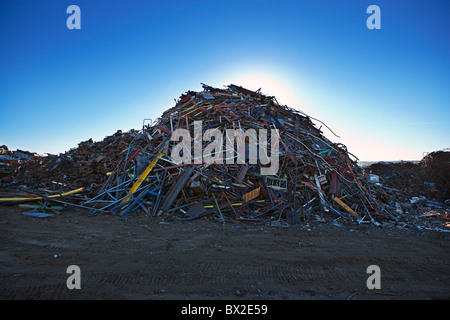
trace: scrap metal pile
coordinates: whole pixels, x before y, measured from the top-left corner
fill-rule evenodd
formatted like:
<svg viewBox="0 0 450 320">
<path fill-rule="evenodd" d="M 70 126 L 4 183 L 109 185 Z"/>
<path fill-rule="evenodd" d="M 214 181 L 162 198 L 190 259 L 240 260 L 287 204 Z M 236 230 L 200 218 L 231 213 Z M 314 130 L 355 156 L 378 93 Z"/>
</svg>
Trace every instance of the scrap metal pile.
<svg viewBox="0 0 450 320">
<path fill-rule="evenodd" d="M 397 195 L 406 200 L 411 199 L 411 196 L 423 198 L 429 201 L 439 202 L 444 204 L 450 200 L 450 149 L 445 149 L 428 153 L 418 162 L 407 162 L 403 161 L 394 163 L 384 162 L 373 163 L 365 168 L 366 172 L 373 173 L 380 177 L 380 182 L 385 186 L 395 190 Z"/>
<path fill-rule="evenodd" d="M 52 195 L 46 194 L 40 198 L 49 201 L 57 199 L 99 212 L 112 212 L 122 215 L 143 211 L 146 215 L 166 218 L 176 215 L 191 220 L 203 217 L 214 217 L 224 222 L 230 219 L 267 222 L 285 222 L 293 224 L 312 218 L 337 218 L 348 221 L 375 222 L 385 219 L 396 219 L 399 214 L 392 205 L 395 195 L 388 189 L 377 186 L 357 163 L 357 159 L 349 153 L 344 145 L 333 143 L 325 137 L 309 116 L 300 111 L 279 104 L 275 98 L 231 84 L 221 89 L 202 84 L 204 90 L 199 92 L 189 91 L 181 95 L 174 106 L 165 112 L 156 120 L 144 125 L 142 130 L 117 134 L 97 143 L 89 141 L 80 144 L 78 148 L 58 156 L 53 156 L 32 165 L 23 164 L 14 177 L 14 182 L 30 185 L 32 181 L 48 188 L 57 186 L 59 191 Z M 262 174 L 270 165 L 263 161 L 260 153 L 256 159 L 250 159 L 251 148 L 264 142 L 257 139 L 243 146 L 227 144 L 217 159 L 230 158 L 235 161 L 207 161 L 203 158 L 194 158 L 196 152 L 184 149 L 176 155 L 190 157 L 192 161 L 179 162 L 174 160 L 173 151 L 180 143 L 181 139 L 173 139 L 177 129 L 185 129 L 194 150 L 207 150 L 213 139 L 198 140 L 197 125 L 202 124 L 202 136 L 209 129 L 217 129 L 221 132 L 234 132 L 238 129 L 248 133 L 263 131 L 268 133 L 276 131 L 279 135 L 269 134 L 266 146 L 278 146 L 276 171 L 269 174 Z M 79 188 L 68 197 L 56 197 L 64 192 L 61 188 Z M 247 156 L 240 162 L 236 160 L 243 154 Z"/>
<path fill-rule="evenodd" d="M 118 131 L 116 133 L 99 142 L 94 142 L 90 139 L 79 143 L 77 148 L 74 148 L 63 154 L 58 155 L 38 156 L 36 155 L 31 158 L 16 158 L 7 171 L 3 170 L 2 173 L 10 173 L 13 168 L 15 174 L 4 174 L 2 178 L 3 183 L 19 185 L 35 188 L 40 188 L 55 189 L 55 186 L 62 185 L 69 188 L 92 187 L 106 179 L 107 175 L 118 162 L 120 162 L 130 143 L 138 132 L 133 131 L 125 133 Z"/>
</svg>

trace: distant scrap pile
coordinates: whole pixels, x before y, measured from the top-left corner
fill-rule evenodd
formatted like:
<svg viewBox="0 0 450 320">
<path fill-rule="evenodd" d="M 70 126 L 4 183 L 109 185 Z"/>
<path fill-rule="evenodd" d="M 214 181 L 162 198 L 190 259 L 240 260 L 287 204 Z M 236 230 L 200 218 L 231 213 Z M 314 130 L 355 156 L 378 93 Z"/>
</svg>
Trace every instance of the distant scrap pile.
<svg viewBox="0 0 450 320">
<path fill-rule="evenodd" d="M 94 142 L 90 139 L 79 143 L 77 148 L 72 149 L 63 154 L 43 156 L 39 156 L 15 158 L 13 164 L 14 174 L 6 174 L 11 172 L 11 167 L 7 173 L 4 169 L 0 175 L 2 183 L 8 185 L 19 185 L 37 188 L 55 189 L 55 187 L 63 185 L 68 188 L 93 187 L 107 178 L 107 174 L 116 164 L 122 160 L 123 154 L 127 151 L 129 144 L 137 133 L 133 131 L 126 133 L 119 131 L 99 142 Z"/>
<path fill-rule="evenodd" d="M 446 149 L 428 153 L 418 162 L 398 162 L 394 163 L 382 162 L 372 164 L 365 168 L 367 172 L 373 173 L 379 176 L 381 182 L 384 186 L 396 191 L 397 195 L 402 198 L 409 199 L 413 196 L 439 202 L 443 204 L 448 203 L 450 198 L 450 149 Z"/>
<path fill-rule="evenodd" d="M 99 143 L 87 142 L 80 144 L 79 148 L 62 155 L 28 165 L 24 164 L 13 176 L 2 177 L 4 182 L 19 184 L 25 181 L 41 184 L 48 191 L 51 186 L 78 188 L 83 187 L 83 191 L 67 198 L 57 198 L 86 208 L 123 215 L 139 211 L 151 216 L 167 217 L 177 215 L 189 220 L 207 216 L 217 218 L 223 222 L 232 219 L 249 221 L 298 223 L 313 217 L 330 218 L 340 218 L 347 221 L 370 221 L 375 223 L 384 219 L 396 219 L 399 214 L 395 209 L 395 196 L 391 191 L 376 184 L 350 156 L 344 145 L 331 143 L 304 113 L 279 104 L 275 98 L 231 84 L 222 89 L 204 85 L 201 92 L 188 91 L 179 98 L 176 104 L 155 121 L 144 126 L 142 130 L 116 134 Z M 260 153 L 254 162 L 248 159 L 252 146 L 249 142 L 244 148 L 234 143 L 224 148 L 223 154 L 236 160 L 230 163 L 225 161 L 208 162 L 198 158 L 182 163 L 175 161 L 171 154 L 180 141 L 173 136 L 177 129 L 185 129 L 194 143 L 192 147 L 206 150 L 213 140 L 196 140 L 196 127 L 201 121 L 203 134 L 209 129 L 217 129 L 221 132 L 238 129 L 248 133 L 263 131 L 271 133 L 276 129 L 279 135 L 270 135 L 266 146 L 278 145 L 276 172 L 261 174 L 268 164 L 263 162 Z M 242 153 L 246 155 L 243 162 L 236 161 Z M 184 150 L 177 155 L 187 156 L 190 150 Z M 47 193 L 43 198 L 52 202 Z M 64 173 L 63 167 L 71 169 Z"/>
</svg>

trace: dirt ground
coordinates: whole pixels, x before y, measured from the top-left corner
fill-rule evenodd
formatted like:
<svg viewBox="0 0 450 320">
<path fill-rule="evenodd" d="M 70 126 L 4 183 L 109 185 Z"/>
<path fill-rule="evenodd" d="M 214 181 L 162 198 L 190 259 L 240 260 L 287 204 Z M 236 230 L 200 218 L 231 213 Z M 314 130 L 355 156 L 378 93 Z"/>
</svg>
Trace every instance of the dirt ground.
<svg viewBox="0 0 450 320">
<path fill-rule="evenodd" d="M 25 299 L 95 299 L 204 300 L 209 299 L 254 300 L 278 300 L 415 299 L 450 299 L 450 267 L 449 233 L 392 226 L 379 227 L 369 224 L 339 226 L 317 221 L 287 227 L 276 227 L 248 222 L 230 221 L 224 225 L 210 218 L 199 219 L 187 223 L 175 218 L 171 222 L 143 215 L 116 216 L 64 209 L 50 217 L 39 218 L 21 214 L 25 211 L 16 206 L 0 208 L 0 298 L 4 300 Z M 71 274 L 66 272 L 69 265 L 78 265 L 81 272 L 81 289 L 68 290 L 66 282 Z M 381 289 L 368 289 L 366 283 L 369 276 L 367 269 L 372 264 L 380 267 Z"/>
</svg>

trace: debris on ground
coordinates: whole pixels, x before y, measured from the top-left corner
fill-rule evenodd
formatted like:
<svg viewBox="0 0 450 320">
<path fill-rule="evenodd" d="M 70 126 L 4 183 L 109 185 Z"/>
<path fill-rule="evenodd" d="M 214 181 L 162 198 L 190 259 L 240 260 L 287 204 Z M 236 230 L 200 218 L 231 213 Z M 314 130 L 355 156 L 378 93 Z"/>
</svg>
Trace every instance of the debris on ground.
<svg viewBox="0 0 450 320">
<path fill-rule="evenodd" d="M 412 196 L 417 197 L 424 197 L 429 200 L 439 202 L 444 202 L 450 198 L 450 190 L 449 186 L 450 176 L 450 150 L 446 149 L 429 153 L 424 156 L 423 159 L 417 162 L 410 161 L 390 162 L 379 162 L 371 164 L 364 169 L 369 173 L 379 176 L 380 182 L 385 186 L 396 190 L 398 194 L 403 196 L 405 199 Z"/>
<path fill-rule="evenodd" d="M 186 220 L 213 217 L 223 224 L 230 219 L 276 225 L 289 225 L 312 219 L 377 224 L 395 222 L 405 216 L 405 197 L 413 192 L 411 179 L 424 184 L 427 176 L 426 187 L 444 191 L 444 198 L 428 198 L 424 203 L 447 206 L 448 192 L 448 170 L 441 173 L 435 163 L 441 161 L 442 153 L 430 154 L 418 164 L 404 165 L 406 174 L 399 183 L 392 183 L 396 170 L 389 165 L 375 164 L 365 169 L 358 165 L 358 159 L 348 151 L 345 145 L 329 141 L 320 130 L 326 125 L 300 111 L 278 103 L 276 98 L 232 84 L 222 89 L 202 84 L 203 92 L 189 91 L 181 95 L 174 106 L 163 113 L 160 118 L 143 125 L 143 130 L 119 131 L 99 142 L 87 141 L 81 142 L 78 147 L 63 154 L 22 160 L 13 166 L 13 172 L 2 171 L 0 178 L 3 187 L 16 190 L 3 193 L 0 202 L 10 204 L 34 201 L 87 208 L 93 212 L 107 212 L 122 215 L 138 212 L 166 219 L 176 216 Z M 173 135 L 181 129 L 192 148 L 180 148 L 180 137 Z M 234 141 L 237 132 L 244 133 L 248 139 L 241 143 Z M 276 170 L 271 172 L 273 163 L 266 161 L 269 153 L 277 161 Z M 213 151 L 213 160 L 200 157 L 205 150 Z M 413 166 L 421 166 L 423 175 L 413 170 Z M 175 151 L 184 162 L 177 161 L 172 157 Z M 267 133 L 267 141 L 261 140 L 261 132 Z M 448 168 L 448 158 L 442 162 Z M 319 129 L 313 121 L 320 122 Z"/>
</svg>

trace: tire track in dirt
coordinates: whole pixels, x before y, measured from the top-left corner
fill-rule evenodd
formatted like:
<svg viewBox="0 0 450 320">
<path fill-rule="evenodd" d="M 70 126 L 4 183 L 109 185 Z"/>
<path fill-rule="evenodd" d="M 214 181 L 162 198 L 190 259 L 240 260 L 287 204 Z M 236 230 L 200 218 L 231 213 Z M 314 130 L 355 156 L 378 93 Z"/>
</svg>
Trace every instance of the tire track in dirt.
<svg viewBox="0 0 450 320">
<path fill-rule="evenodd" d="M 240 264 L 231 262 L 215 261 L 202 261 L 177 259 L 161 267 L 152 270 L 148 268 L 140 272 L 85 273 L 81 278 L 82 288 L 79 295 L 83 296 L 83 291 L 87 293 L 102 296 L 107 296 L 109 292 L 116 292 L 120 290 L 125 294 L 129 288 L 153 290 L 166 286 L 191 285 L 193 289 L 199 284 L 233 284 L 237 287 L 249 288 L 253 285 L 260 283 L 270 287 L 271 284 L 283 284 L 293 286 L 301 284 L 320 284 L 327 280 L 338 284 L 349 281 L 350 277 L 343 272 L 333 273 L 314 265 L 302 264 L 297 267 L 277 265 L 268 265 Z M 54 276 L 32 281 L 32 285 L 25 287 L 2 287 L 0 291 L 0 298 L 5 299 L 60 299 L 73 296 L 66 286 L 64 278 Z M 217 289 L 211 288 L 211 290 L 217 293 Z M 52 284 L 42 284 L 44 281 Z"/>
<path fill-rule="evenodd" d="M 46 277 L 45 282 L 47 282 L 46 284 L 41 284 L 44 280 L 30 280 L 37 284 L 26 285 L 22 284 L 17 285 L 2 285 L 2 288 L 0 290 L 0 299 L 5 300 L 24 299 L 31 300 L 54 299 L 59 299 L 65 295 L 65 291 L 69 291 L 68 290 L 65 283 L 65 279 L 61 281 L 60 280 L 61 284 L 55 283 L 48 283 L 53 281 L 48 277 Z M 5 284 L 4 281 L 1 282 Z M 20 282 L 24 282 L 23 280 Z"/>
<path fill-rule="evenodd" d="M 276 260 L 272 259 L 262 258 L 256 263 L 235 263 L 231 261 L 205 260 L 187 256 L 155 265 L 149 264 L 139 270 L 117 272 L 113 270 L 109 272 L 85 272 L 82 276 L 82 290 L 69 290 L 66 286 L 66 275 L 38 275 L 25 279 L 21 279 L 17 285 L 13 275 L 4 275 L 1 280 L 0 299 L 67 299 L 89 297 L 107 298 L 124 296 L 130 294 L 150 294 L 168 286 L 173 288 L 181 284 L 193 291 L 209 292 L 212 296 L 224 296 L 230 294 L 229 290 L 221 289 L 217 284 L 224 284 L 233 285 L 237 288 L 244 288 L 249 292 L 257 292 L 256 286 L 270 291 L 272 287 L 284 285 L 289 291 L 322 287 L 348 288 L 350 284 L 355 283 L 355 279 L 360 279 L 360 288 L 364 288 L 367 277 L 365 266 L 378 261 L 371 259 L 331 259 L 327 262 L 319 261 L 314 263 Z M 383 262 L 382 273 L 384 283 L 394 280 L 408 282 L 408 273 L 404 270 L 423 269 L 423 266 L 409 263 L 390 263 Z M 422 279 L 413 279 L 417 281 L 427 281 L 425 274 Z M 25 285 L 28 279 L 29 285 Z"/>
<path fill-rule="evenodd" d="M 102 217 L 87 219 L 75 212 L 66 212 L 63 219 L 29 221 L 22 215 L 8 214 L 8 223 L 1 224 L 0 271 L 0 299 L 101 299 L 132 298 L 143 299 L 236 298 L 283 298 L 292 299 L 316 297 L 334 298 L 361 297 L 366 294 L 367 266 L 374 264 L 380 266 L 383 292 L 394 296 L 449 298 L 449 275 L 448 235 L 388 229 L 381 229 L 368 234 L 355 230 L 352 234 L 342 229 L 331 229 L 315 225 L 310 233 L 300 227 L 281 230 L 255 227 L 239 228 L 202 224 L 149 224 L 149 228 L 134 228 L 140 224 L 129 225 Z M 79 264 L 81 271 L 81 290 L 68 290 L 66 269 L 69 264 Z M 63 254 L 57 259 L 53 259 L 54 252 Z M 77 224 L 67 223 L 68 219 L 81 222 Z"/>
</svg>

